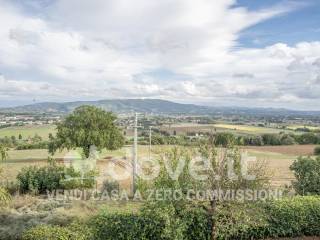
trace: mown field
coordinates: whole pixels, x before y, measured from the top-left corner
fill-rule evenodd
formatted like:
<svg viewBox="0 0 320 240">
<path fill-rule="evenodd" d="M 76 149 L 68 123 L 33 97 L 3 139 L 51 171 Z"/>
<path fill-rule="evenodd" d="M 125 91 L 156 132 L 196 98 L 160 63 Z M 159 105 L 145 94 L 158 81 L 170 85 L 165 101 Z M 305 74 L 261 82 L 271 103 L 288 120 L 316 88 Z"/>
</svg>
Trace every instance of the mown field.
<svg viewBox="0 0 320 240">
<path fill-rule="evenodd" d="M 228 132 L 232 133 L 236 135 L 244 135 L 248 134 L 252 135 L 259 134 L 274 134 L 282 132 L 291 133 L 298 133 L 293 131 L 295 129 L 290 130 L 278 128 L 265 127 L 261 127 L 248 125 L 242 125 L 225 123 L 209 124 L 184 123 L 180 124 L 175 124 L 162 126 L 161 129 L 166 131 L 173 132 L 177 134 L 185 134 L 188 132 Z"/>
<path fill-rule="evenodd" d="M 34 135 L 36 134 L 43 138 L 41 139 L 47 140 L 50 133 L 55 134 L 55 126 L 53 125 L 47 124 L 49 125 L 31 125 L 12 127 L 4 128 L 0 129 L 0 138 L 2 138 L 6 136 L 8 137 L 15 136 L 17 139 L 19 136 L 20 133 L 22 137 L 24 139 L 25 139 L 36 136 Z"/>
<path fill-rule="evenodd" d="M 314 130 L 319 129 L 319 127 L 305 126 L 292 125 L 288 126 L 286 130 L 278 128 L 261 127 L 248 125 L 241 125 L 224 123 L 212 124 L 202 124 L 187 123 L 183 124 L 175 124 L 168 126 L 164 126 L 160 128 L 163 130 L 174 131 L 178 134 L 184 134 L 188 132 L 230 132 L 236 134 L 270 134 L 282 132 L 293 133 L 298 134 L 294 130 L 298 128 L 308 127 L 310 130 Z M 47 140 L 50 133 L 55 134 L 55 125 L 29 125 L 23 126 L 11 127 L 0 129 L 0 138 L 14 136 L 18 138 L 20 133 L 22 135 L 23 139 L 27 139 L 28 137 L 32 137 L 36 134 L 40 136 L 45 140 Z"/>
<path fill-rule="evenodd" d="M 312 155 L 315 145 L 294 145 L 292 146 L 273 146 L 251 147 L 244 147 L 240 149 L 243 151 L 247 151 L 249 156 L 254 156 L 259 161 L 264 161 L 267 166 L 272 178 L 273 185 L 282 186 L 290 183 L 293 179 L 293 175 L 289 168 L 293 161 L 300 156 Z M 49 155 L 46 149 L 39 150 L 9 150 L 9 159 L 2 164 L 4 170 L 2 176 L 4 180 L 14 181 L 16 176 L 20 170 L 24 167 L 35 165 L 43 165 L 47 164 L 47 159 Z M 100 174 L 103 174 L 108 162 L 112 158 L 121 161 L 125 164 L 130 162 L 132 149 L 129 145 L 119 150 L 111 151 L 104 150 L 99 155 L 99 160 L 97 164 Z M 169 146 L 154 146 L 152 149 L 152 155 L 156 157 L 160 153 L 171 147 Z M 148 157 L 149 153 L 149 146 L 139 146 L 139 157 Z M 63 163 L 63 158 L 69 153 L 66 151 L 56 153 L 53 157 Z M 130 183 L 124 181 L 125 188 L 129 187 Z"/>
<path fill-rule="evenodd" d="M 304 125 L 291 125 L 287 126 L 287 129 L 294 130 L 298 129 L 307 128 L 310 130 L 319 130 L 320 128 L 320 127 L 316 126 Z"/>
<path fill-rule="evenodd" d="M 265 161 L 272 175 L 274 185 L 280 185 L 289 184 L 293 177 L 289 167 L 295 159 L 302 155 L 303 156 L 312 155 L 316 145 L 294 145 L 292 146 L 250 146 L 242 147 L 242 151 L 248 151 L 249 155 L 254 156 L 261 161 Z M 2 165 L 4 169 L 2 176 L 4 180 L 14 180 L 18 172 L 24 167 L 35 165 L 45 165 L 49 155 L 46 149 L 36 149 L 32 150 L 9 150 L 9 159 Z M 188 124 L 171 125 L 170 129 L 176 129 L 178 134 L 188 131 L 230 131 L 239 134 L 252 134 L 275 133 L 282 131 L 281 129 L 276 129 L 264 127 L 258 127 L 245 125 L 221 124 L 210 125 Z M 24 139 L 31 137 L 37 134 L 44 139 L 48 138 L 49 133 L 55 133 L 55 125 L 42 125 L 40 126 L 33 126 L 13 127 L 0 129 L 0 138 L 7 136 L 17 136 L 22 135 Z M 132 147 L 128 146 L 116 151 L 107 151 L 105 150 L 100 153 L 100 160 L 97 166 L 103 170 L 107 161 L 111 158 L 124 159 L 128 162 L 132 151 Z M 149 155 L 148 146 L 139 146 L 139 157 L 146 157 Z M 153 146 L 153 155 L 164 151 L 169 146 Z M 67 155 L 67 151 L 57 152 L 53 157 L 63 162 L 63 158 Z"/>
</svg>

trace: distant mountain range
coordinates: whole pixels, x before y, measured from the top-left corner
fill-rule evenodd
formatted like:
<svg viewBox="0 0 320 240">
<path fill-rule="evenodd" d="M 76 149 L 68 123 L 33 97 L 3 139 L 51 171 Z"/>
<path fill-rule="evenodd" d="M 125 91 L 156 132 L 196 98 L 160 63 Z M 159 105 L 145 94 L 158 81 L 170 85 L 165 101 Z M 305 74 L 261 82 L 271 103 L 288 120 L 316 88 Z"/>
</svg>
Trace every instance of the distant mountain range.
<svg viewBox="0 0 320 240">
<path fill-rule="evenodd" d="M 156 99 L 109 99 L 111 100 L 87 101 L 80 101 L 59 103 L 55 102 L 48 102 L 38 103 L 22 106 L 7 108 L 0 108 L 0 112 L 5 113 L 49 113 L 64 114 L 72 112 L 77 107 L 83 105 L 91 105 L 99 107 L 109 111 L 112 111 L 118 113 L 130 113 L 134 112 L 160 114 L 178 114 L 201 115 L 214 115 L 218 114 L 225 115 L 274 115 L 303 116 L 307 115 L 312 116 L 320 116 L 320 111 L 298 111 L 285 109 L 267 108 L 254 108 L 232 107 L 221 107 L 203 106 L 192 104 L 184 104 L 168 101 Z"/>
</svg>

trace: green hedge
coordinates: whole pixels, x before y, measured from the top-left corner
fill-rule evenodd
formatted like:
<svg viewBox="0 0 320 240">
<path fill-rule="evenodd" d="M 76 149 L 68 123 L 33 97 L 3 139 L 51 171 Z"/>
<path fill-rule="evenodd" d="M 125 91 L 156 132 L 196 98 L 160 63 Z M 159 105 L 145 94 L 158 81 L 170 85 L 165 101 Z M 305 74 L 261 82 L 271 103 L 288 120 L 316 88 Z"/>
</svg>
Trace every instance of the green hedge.
<svg viewBox="0 0 320 240">
<path fill-rule="evenodd" d="M 319 195 L 320 193 L 320 156 L 316 157 L 318 158 L 304 157 L 300 157 L 296 160 L 293 163 L 290 167 L 290 170 L 293 171 L 296 179 L 292 184 L 294 189 L 297 194 L 302 195 Z"/>
<path fill-rule="evenodd" d="M 22 240 L 65 240 L 86 239 L 79 235 L 81 235 L 74 232 L 73 232 L 67 228 L 63 227 L 55 226 L 44 225 L 40 225 L 38 226 L 33 228 L 24 233 Z"/>
<path fill-rule="evenodd" d="M 219 206 L 213 220 L 215 226 L 217 239 L 226 240 L 230 239 L 238 240 L 271 238 L 278 237 L 320 236 L 320 197 L 310 196 L 305 197 L 296 197 L 288 199 L 276 200 L 268 202 L 252 203 L 224 203 Z M 146 240 L 150 239 L 167 240 L 209 240 L 210 236 L 212 223 L 208 216 L 206 211 L 201 207 L 184 209 L 180 212 L 172 212 L 170 207 L 164 207 L 162 213 L 157 209 L 152 209 L 149 214 L 143 211 L 140 213 L 122 213 L 112 214 L 104 212 L 96 216 L 88 223 L 89 229 L 92 229 L 92 235 L 94 240 L 133 240 L 137 239 Z M 81 232 L 74 230 L 70 232 L 70 228 L 44 227 L 39 227 L 29 230 L 25 236 L 24 240 L 39 239 L 51 239 L 51 234 L 60 233 L 64 238 L 53 238 L 56 239 L 64 239 L 69 240 L 70 234 Z M 46 238 L 42 236 L 50 236 Z"/>
<path fill-rule="evenodd" d="M 311 196 L 297 197 L 252 204 L 233 204 L 221 207 L 220 208 L 216 217 L 216 223 L 218 239 L 256 239 L 278 237 L 318 236 L 320 236 L 320 197 Z"/>
<path fill-rule="evenodd" d="M 296 197 L 293 199 L 285 199 L 266 204 L 266 213 L 269 217 L 268 222 L 268 232 L 270 236 L 275 237 L 292 237 L 305 235 L 308 236 L 320 236 L 320 197 L 313 197 L 309 196 L 307 197 Z"/>
<path fill-rule="evenodd" d="M 94 218 L 91 223 L 90 223 L 94 230 L 94 239 L 112 240 L 116 239 L 118 240 L 139 239 L 143 240 L 150 239 L 160 239 L 161 234 L 163 227 L 163 225 L 155 219 L 152 219 L 138 214 L 130 213 L 114 214 L 102 213 Z"/>
<path fill-rule="evenodd" d="M 87 226 L 83 224 L 77 223 L 73 223 L 66 227 L 65 227 L 46 225 L 39 225 L 30 229 L 23 233 L 22 240 L 94 240 L 91 229 Z"/>
</svg>

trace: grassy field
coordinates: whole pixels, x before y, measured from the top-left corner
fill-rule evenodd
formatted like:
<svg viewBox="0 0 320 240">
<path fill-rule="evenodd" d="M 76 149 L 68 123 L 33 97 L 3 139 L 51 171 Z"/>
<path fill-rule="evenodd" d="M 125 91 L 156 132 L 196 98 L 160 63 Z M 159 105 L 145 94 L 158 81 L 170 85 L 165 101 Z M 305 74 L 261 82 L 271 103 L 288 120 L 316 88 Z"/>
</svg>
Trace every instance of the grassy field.
<svg viewBox="0 0 320 240">
<path fill-rule="evenodd" d="M 55 134 L 55 126 L 53 125 L 28 125 L 24 126 L 10 127 L 6 128 L 0 129 L 0 138 L 2 138 L 6 136 L 8 137 L 15 136 L 17 139 L 19 136 L 20 133 L 24 139 L 27 139 L 29 137 L 33 137 L 36 133 L 44 139 L 48 139 L 49 133 Z"/>
<path fill-rule="evenodd" d="M 261 127 L 246 125 L 225 124 L 220 123 L 222 124 L 214 124 L 213 126 L 216 128 L 231 130 L 241 133 L 258 134 L 277 133 L 284 130 L 280 129 L 270 128 L 265 127 Z"/>
<path fill-rule="evenodd" d="M 247 151 L 250 156 L 255 156 L 258 161 L 264 161 L 272 175 L 272 183 L 278 186 L 288 184 L 293 180 L 293 175 L 289 168 L 293 161 L 301 155 L 307 156 L 308 155 L 312 155 L 315 145 L 294 145 L 292 146 L 273 146 L 251 147 L 243 147 L 241 151 Z M 43 166 L 48 163 L 46 161 L 49 155 L 47 150 L 9 150 L 9 159 L 5 162 L 1 164 L 3 168 L 2 179 L 11 181 L 14 180 L 18 172 L 24 167 L 35 165 Z M 109 162 L 111 158 L 115 158 L 126 163 L 130 162 L 132 151 L 132 147 L 128 146 L 119 150 L 113 151 L 109 151 L 105 150 L 100 153 L 99 158 L 100 159 L 97 163 L 98 168 L 102 171 L 99 172 L 103 174 L 103 170 L 107 167 L 108 160 Z M 152 155 L 155 156 L 171 147 L 168 146 L 154 146 L 152 149 Z M 149 153 L 148 146 L 139 146 L 139 157 L 148 157 Z M 63 157 L 67 154 L 67 150 L 62 152 L 57 152 L 53 157 L 63 162 Z M 131 185 L 126 181 L 122 183 L 126 188 Z"/>
<path fill-rule="evenodd" d="M 14 181 L 18 173 L 22 168 L 35 165 L 42 166 L 46 165 L 48 157 L 51 156 L 46 149 L 35 149 L 31 150 L 8 150 L 8 160 L 0 164 L 3 170 L 1 174 L 1 180 L 10 181 Z M 118 150 L 112 151 L 108 150 L 104 150 L 99 154 L 99 158 L 98 167 L 104 168 L 106 164 L 110 158 L 121 158 L 130 159 L 132 152 L 132 147 L 125 147 Z M 61 152 L 57 151 L 53 157 L 62 163 L 64 158 L 69 152 L 65 150 Z M 139 157 L 147 157 L 149 153 L 147 146 L 139 146 Z M 160 148 L 162 150 L 166 148 L 165 146 Z M 159 147 L 155 147 L 154 150 L 159 149 Z"/>
<path fill-rule="evenodd" d="M 291 125 L 286 127 L 288 128 L 286 129 L 295 130 L 301 128 L 301 129 L 303 128 L 307 128 L 311 130 L 319 130 L 320 128 L 319 126 L 315 126 L 303 125 Z"/>
<path fill-rule="evenodd" d="M 176 132 L 177 135 L 181 134 L 185 134 L 188 132 L 229 132 L 238 135 L 242 135 L 265 134 L 272 134 L 276 133 L 285 132 L 289 133 L 290 132 L 294 133 L 294 131 L 292 130 L 287 130 L 274 128 L 264 127 L 260 127 L 248 125 L 241 125 L 225 123 L 209 124 L 184 123 L 180 123 L 182 124 L 177 124 L 162 126 L 161 129 L 172 133 Z"/>
</svg>

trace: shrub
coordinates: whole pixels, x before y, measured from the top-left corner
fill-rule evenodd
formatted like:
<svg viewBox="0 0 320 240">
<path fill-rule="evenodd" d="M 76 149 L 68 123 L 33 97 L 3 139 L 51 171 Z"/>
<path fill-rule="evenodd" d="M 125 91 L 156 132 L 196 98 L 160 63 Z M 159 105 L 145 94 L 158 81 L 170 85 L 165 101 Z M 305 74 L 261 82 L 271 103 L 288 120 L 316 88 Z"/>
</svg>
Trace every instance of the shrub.
<svg viewBox="0 0 320 240">
<path fill-rule="evenodd" d="M 251 145 L 257 146 L 261 146 L 264 145 L 263 140 L 264 139 L 260 136 L 253 136 L 251 142 L 252 140 L 251 144 L 252 143 Z"/>
<path fill-rule="evenodd" d="M 265 232 L 268 225 L 267 217 L 261 204 L 249 203 L 225 203 L 218 206 L 214 217 L 214 221 L 216 232 L 217 239 L 260 239 L 266 235 Z"/>
<path fill-rule="evenodd" d="M 215 136 L 214 142 L 216 146 L 219 146 L 226 147 L 231 144 L 231 145 L 235 143 L 236 141 L 236 140 L 235 136 L 231 133 L 224 132 L 222 133 L 217 133 Z"/>
<path fill-rule="evenodd" d="M 290 136 L 292 135 L 285 134 L 283 136 L 282 134 L 280 141 L 281 141 L 281 145 L 291 145 L 295 144 L 295 140 L 294 137 Z"/>
<path fill-rule="evenodd" d="M 313 133 L 303 133 L 305 134 L 297 135 L 296 138 L 298 139 L 296 139 L 299 144 L 315 144 L 320 143 L 320 139 L 319 135 L 317 135 Z"/>
<path fill-rule="evenodd" d="M 213 219 L 216 232 L 217 239 L 244 239 L 257 239 L 287 237 L 310 236 L 320 236 L 320 197 L 308 196 L 300 196 L 298 197 L 281 199 L 264 202 L 247 203 L 231 202 L 218 205 Z M 93 228 L 94 239 L 100 240 L 117 239 L 124 239 L 128 240 L 139 239 L 151 239 L 168 240 L 187 239 L 210 240 L 210 235 L 212 222 L 208 217 L 206 209 L 202 206 L 190 207 L 176 211 L 172 207 L 164 205 L 160 206 L 155 203 L 150 209 L 148 206 L 149 212 L 144 209 L 140 214 L 128 213 L 109 214 L 105 212 L 100 214 L 92 219 L 90 224 Z"/>
<path fill-rule="evenodd" d="M 194 240 L 192 239 L 204 240 L 209 239 L 211 222 L 207 211 L 203 207 L 180 204 L 177 202 L 162 202 L 156 201 L 154 202 L 149 202 L 143 207 L 141 212 L 144 217 L 152 219 L 158 223 L 158 230 L 161 226 L 161 231 L 159 233 L 159 239 L 173 239 Z"/>
<path fill-rule="evenodd" d="M 48 166 L 42 167 L 34 166 L 30 166 L 21 170 L 17 176 L 17 179 L 19 183 L 20 189 L 23 192 L 28 192 L 32 191 L 36 193 L 42 194 L 48 191 L 52 191 L 56 189 L 61 189 L 62 187 L 61 181 L 64 179 L 64 168 L 61 166 Z"/>
<path fill-rule="evenodd" d="M 315 159 L 308 157 L 301 157 L 294 161 L 294 162 L 290 167 L 291 170 L 294 171 L 294 174 L 297 180 L 293 182 L 293 186 L 296 192 L 301 195 L 308 195 L 315 194 L 319 195 L 320 193 L 320 157 L 319 157 Z"/>
<path fill-rule="evenodd" d="M 48 149 L 48 142 L 44 141 L 40 141 L 42 142 L 30 143 L 23 143 L 18 145 L 15 149 L 17 150 L 21 150 L 36 149 Z"/>
<path fill-rule="evenodd" d="M 217 239 L 259 239 L 285 237 L 312 236 L 320 236 L 320 198 L 311 196 L 305 197 L 299 196 L 301 197 L 288 198 L 266 202 L 229 204 L 221 206 L 218 209 L 215 221 L 217 232 Z"/>
<path fill-rule="evenodd" d="M 71 168 L 67 168 L 63 166 L 59 166 L 51 163 L 50 165 L 42 167 L 34 166 L 23 168 L 18 175 L 17 178 L 20 188 L 21 192 L 33 192 L 39 194 L 43 194 L 48 192 L 46 191 L 52 191 L 58 189 L 64 189 L 87 188 L 91 188 L 94 186 L 95 180 L 94 178 L 95 172 L 91 171 L 84 174 L 84 178 L 82 180 L 80 172 L 75 171 L 71 166 Z"/>
<path fill-rule="evenodd" d="M 39 225 L 28 230 L 23 234 L 22 239 L 23 240 L 88 240 L 92 239 L 91 232 L 91 230 L 86 226 L 84 225 L 72 224 L 71 225 L 67 227 L 63 227 L 46 225 Z"/>
<path fill-rule="evenodd" d="M 90 225 L 93 230 L 94 239 L 108 240 L 115 239 L 120 240 L 143 239 L 145 240 L 150 239 L 169 240 L 173 239 L 190 240 L 196 239 L 201 240 L 205 240 L 209 239 L 211 222 L 205 209 L 198 207 L 189 207 L 177 212 L 171 204 L 161 204 L 154 202 L 153 204 L 149 203 L 138 213 L 120 213 L 112 214 L 104 211 L 90 220 Z"/>
<path fill-rule="evenodd" d="M 66 228 L 62 227 L 45 225 L 39 225 L 33 228 L 32 228 L 24 233 L 22 239 L 25 240 L 61 240 L 76 239 L 74 233 L 73 233 Z"/>
<path fill-rule="evenodd" d="M 263 134 L 262 136 L 264 144 L 265 145 L 281 145 L 280 136 L 277 134 Z"/>
<path fill-rule="evenodd" d="M 284 237 L 311 236 L 320 236 L 320 198 L 311 196 L 305 197 L 300 196 L 290 199 L 284 199 L 270 202 L 265 204 L 265 210 L 268 217 L 268 225 L 267 229 L 268 237 Z"/>
<path fill-rule="evenodd" d="M 161 223 L 157 222 L 154 218 L 149 218 L 142 215 L 131 213 L 124 213 L 110 214 L 103 212 L 91 220 L 90 224 L 93 228 L 94 239 L 112 240 L 117 239 L 117 240 L 142 239 L 161 239 L 161 235 L 162 229 Z"/>
<path fill-rule="evenodd" d="M 314 151 L 314 155 L 320 155 L 320 146 L 319 146 L 315 148 Z"/>
</svg>

